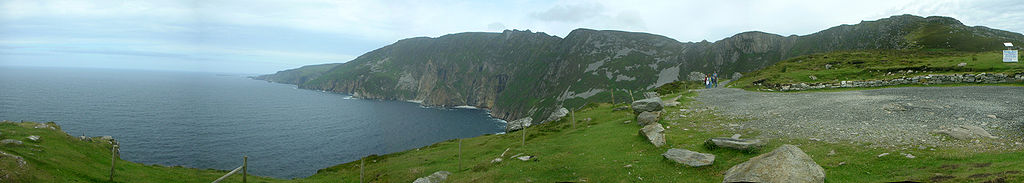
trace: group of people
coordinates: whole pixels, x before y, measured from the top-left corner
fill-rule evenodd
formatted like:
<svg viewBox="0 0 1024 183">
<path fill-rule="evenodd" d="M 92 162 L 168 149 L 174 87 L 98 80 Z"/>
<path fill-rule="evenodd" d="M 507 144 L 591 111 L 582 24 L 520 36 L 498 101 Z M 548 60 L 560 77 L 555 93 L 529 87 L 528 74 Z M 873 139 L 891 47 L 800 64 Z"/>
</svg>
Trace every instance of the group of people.
<svg viewBox="0 0 1024 183">
<path fill-rule="evenodd" d="M 718 82 L 719 80 L 717 72 L 712 73 L 714 74 L 709 75 L 705 74 L 704 83 L 706 88 L 718 87 Z"/>
</svg>

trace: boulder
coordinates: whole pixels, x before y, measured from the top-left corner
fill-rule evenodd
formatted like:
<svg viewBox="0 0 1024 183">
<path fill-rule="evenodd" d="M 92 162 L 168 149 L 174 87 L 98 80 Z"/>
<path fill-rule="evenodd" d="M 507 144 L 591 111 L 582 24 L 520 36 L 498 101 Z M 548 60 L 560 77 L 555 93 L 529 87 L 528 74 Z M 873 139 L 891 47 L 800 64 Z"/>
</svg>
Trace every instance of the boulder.
<svg viewBox="0 0 1024 183">
<path fill-rule="evenodd" d="M 551 113 L 551 114 L 547 120 L 545 121 L 555 121 L 559 120 L 569 114 L 569 110 L 563 107 L 555 111 Z"/>
<path fill-rule="evenodd" d="M 3 139 L 5 140 L 0 140 L 0 145 L 6 145 L 10 144 L 15 145 L 22 145 L 23 143 L 22 141 L 11 139 Z"/>
<path fill-rule="evenodd" d="M 642 112 L 650 112 L 661 111 L 663 108 L 662 101 L 660 98 L 654 97 L 655 98 L 650 98 L 634 101 L 631 106 L 634 111 L 635 114 L 638 114 Z"/>
<path fill-rule="evenodd" d="M 714 162 L 715 156 L 712 154 L 700 153 L 683 149 L 673 148 L 662 154 L 666 158 L 671 160 L 677 163 L 684 164 L 693 167 L 697 167 L 710 165 Z"/>
<path fill-rule="evenodd" d="M 527 117 L 516 120 L 507 123 L 506 127 L 506 131 L 509 132 L 520 130 L 531 125 L 532 121 L 532 117 Z"/>
<path fill-rule="evenodd" d="M 775 183 L 824 183 L 825 176 L 823 168 L 817 164 L 806 154 L 796 146 L 786 144 L 768 153 L 757 156 L 747 161 L 732 167 L 726 171 L 724 178 L 723 183 L 752 182 Z"/>
<path fill-rule="evenodd" d="M 968 140 L 978 138 L 996 138 L 983 129 L 979 127 L 967 125 L 963 125 L 950 128 L 943 128 L 932 132 L 938 134 L 943 134 L 948 135 L 956 139 L 963 140 Z"/>
<path fill-rule="evenodd" d="M 742 74 L 738 72 L 734 72 L 732 75 L 732 78 L 731 79 L 735 80 L 741 78 L 743 75 Z"/>
<path fill-rule="evenodd" d="M 690 81 L 702 81 L 705 79 L 706 75 L 702 74 L 704 73 L 696 72 L 691 72 L 687 75 L 687 79 Z"/>
<path fill-rule="evenodd" d="M 34 142 L 38 142 L 40 140 L 40 136 L 34 135 L 32 135 L 26 138 Z"/>
<path fill-rule="evenodd" d="M 646 137 L 649 141 L 657 147 L 658 147 L 662 146 L 666 144 L 664 133 L 664 129 L 661 124 L 657 123 L 647 125 L 642 128 L 639 132 L 642 136 Z"/>
<path fill-rule="evenodd" d="M 640 126 L 645 126 L 651 124 L 657 123 L 659 119 L 660 115 L 660 112 L 643 112 L 638 115 L 636 120 Z"/>
<path fill-rule="evenodd" d="M 428 176 L 419 178 L 414 181 L 413 183 L 438 183 L 442 182 L 447 179 L 447 177 L 452 173 L 445 171 L 438 171 Z"/>
<path fill-rule="evenodd" d="M 113 137 L 111 136 L 101 136 L 100 139 L 105 141 L 109 141 L 113 140 Z"/>
<path fill-rule="evenodd" d="M 706 140 L 705 145 L 710 149 L 722 147 L 720 148 L 727 148 L 746 151 L 754 151 L 759 149 L 765 145 L 765 143 L 758 139 L 749 139 L 729 138 L 722 137 L 718 138 L 713 138 Z"/>
</svg>

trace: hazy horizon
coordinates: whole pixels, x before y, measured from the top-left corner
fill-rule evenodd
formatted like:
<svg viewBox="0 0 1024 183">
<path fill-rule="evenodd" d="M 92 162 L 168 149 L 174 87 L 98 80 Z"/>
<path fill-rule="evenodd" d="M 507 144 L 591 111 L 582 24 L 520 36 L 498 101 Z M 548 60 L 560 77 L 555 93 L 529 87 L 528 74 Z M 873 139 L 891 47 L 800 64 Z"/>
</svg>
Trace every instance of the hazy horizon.
<svg viewBox="0 0 1024 183">
<path fill-rule="evenodd" d="M 641 3 L 613 1 L 504 1 L 500 2 L 478 1 L 318 1 L 156 1 L 136 2 L 114 1 L 15 1 L 0 2 L 0 66 L 38 66 L 190 71 L 222 73 L 271 73 L 304 65 L 345 62 L 372 50 L 409 37 L 433 37 L 462 32 L 500 32 L 508 29 L 529 30 L 564 37 L 569 31 L 579 28 L 644 32 L 666 36 L 683 42 L 716 41 L 745 31 L 759 31 L 782 35 L 806 35 L 835 26 L 879 19 L 904 14 L 953 17 L 970 26 L 982 26 L 1014 32 L 1024 32 L 1024 23 L 1015 20 L 1024 19 L 1023 5 L 1009 1 L 879 1 L 864 2 L 772 1 L 701 2 L 697 1 L 650 1 Z"/>
</svg>

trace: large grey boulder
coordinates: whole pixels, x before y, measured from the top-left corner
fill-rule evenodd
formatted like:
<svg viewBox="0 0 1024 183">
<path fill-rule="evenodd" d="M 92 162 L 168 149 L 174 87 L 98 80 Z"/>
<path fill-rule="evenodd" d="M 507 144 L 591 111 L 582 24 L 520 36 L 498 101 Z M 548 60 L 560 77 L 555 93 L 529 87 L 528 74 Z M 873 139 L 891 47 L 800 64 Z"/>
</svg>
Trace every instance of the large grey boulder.
<svg viewBox="0 0 1024 183">
<path fill-rule="evenodd" d="M 569 114 L 569 110 L 563 107 L 555 111 L 551 113 L 551 114 L 547 120 L 544 121 L 555 121 L 559 120 Z"/>
<path fill-rule="evenodd" d="M 38 142 L 39 141 L 41 137 L 36 135 L 32 135 L 26 138 L 34 142 Z"/>
<path fill-rule="evenodd" d="M 714 161 L 715 157 L 713 154 L 700 153 L 691 151 L 685 149 L 673 148 L 662 154 L 666 158 L 671 160 L 677 163 L 684 164 L 689 166 L 696 167 L 711 165 Z"/>
<path fill-rule="evenodd" d="M 658 123 L 653 123 L 655 124 L 650 124 L 645 126 L 639 131 L 640 135 L 641 135 L 645 137 L 653 144 L 657 147 L 658 147 L 662 146 L 666 144 L 664 133 L 664 129 L 662 125 Z"/>
<path fill-rule="evenodd" d="M 723 183 L 753 182 L 766 183 L 824 183 L 825 176 L 823 168 L 817 164 L 806 154 L 796 146 L 786 144 L 768 153 L 757 156 L 747 161 L 732 167 L 726 171 Z"/>
<path fill-rule="evenodd" d="M 765 143 L 758 139 L 747 139 L 729 138 L 722 137 L 718 138 L 714 138 L 708 139 L 704 144 L 710 148 L 727 148 L 746 151 L 754 151 L 759 149 L 765 145 Z"/>
<path fill-rule="evenodd" d="M 640 126 L 645 126 L 651 124 L 657 123 L 659 119 L 660 115 L 660 112 L 647 112 L 646 111 L 637 115 L 637 121 Z"/>
<path fill-rule="evenodd" d="M 445 171 L 438 171 L 428 176 L 419 178 L 414 181 L 413 183 L 440 183 L 447 179 L 447 177 L 452 173 Z"/>
<path fill-rule="evenodd" d="M 507 123 L 506 127 L 506 131 L 509 132 L 520 130 L 531 125 L 533 119 L 530 117 L 527 117 L 516 120 Z"/>
<path fill-rule="evenodd" d="M 967 125 L 960 125 L 962 126 L 957 126 L 950 128 L 945 128 L 933 131 L 933 133 L 942 134 L 948 135 L 954 138 L 961 140 L 969 140 L 977 138 L 996 138 L 983 129 L 979 127 Z"/>
<path fill-rule="evenodd" d="M 631 106 L 634 111 L 635 114 L 638 114 L 642 112 L 652 112 L 661 111 L 663 108 L 662 100 L 660 98 L 654 97 L 655 98 L 650 98 L 634 101 Z"/>
<path fill-rule="evenodd" d="M 11 139 L 3 139 L 5 140 L 0 140 L 0 145 L 6 145 L 10 144 L 17 145 L 22 145 L 23 143 L 22 141 Z"/>
</svg>

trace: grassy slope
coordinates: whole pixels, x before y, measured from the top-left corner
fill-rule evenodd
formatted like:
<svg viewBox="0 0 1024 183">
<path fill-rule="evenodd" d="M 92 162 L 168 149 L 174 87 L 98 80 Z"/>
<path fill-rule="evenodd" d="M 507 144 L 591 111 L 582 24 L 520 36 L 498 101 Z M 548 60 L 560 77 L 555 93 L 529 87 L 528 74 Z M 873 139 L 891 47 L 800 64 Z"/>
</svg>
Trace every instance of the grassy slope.
<svg viewBox="0 0 1024 183">
<path fill-rule="evenodd" d="M 932 74 L 987 73 L 1003 73 L 1010 74 L 1024 72 L 1024 64 L 1018 63 L 1003 63 L 1001 52 L 963 52 L 943 50 L 913 50 L 911 51 L 850 51 L 808 55 L 786 60 L 761 70 L 753 72 L 730 84 L 734 86 L 749 89 L 757 89 L 753 82 L 762 81 L 767 85 L 774 84 L 819 83 L 837 83 L 841 81 L 888 79 Z M 963 67 L 956 67 L 960 63 L 968 63 Z M 826 64 L 832 65 L 832 69 L 825 69 Z M 809 76 L 816 76 L 818 80 L 812 80 Z M 913 70 L 915 73 L 904 73 L 908 70 Z"/>
<path fill-rule="evenodd" d="M 60 130 L 40 129 L 31 128 L 38 123 L 20 123 L 2 122 L 0 126 L 1 138 L 6 139 L 14 139 L 24 141 L 23 145 L 18 146 L 12 145 L 0 146 L 2 151 L 23 157 L 27 163 L 27 169 L 19 169 L 16 161 L 11 158 L 0 158 L 0 170 L 12 170 L 18 172 L 13 179 L 4 180 L 0 182 L 107 182 L 109 177 L 111 152 L 111 144 L 106 141 L 99 141 L 98 138 L 91 142 L 80 141 Z M 116 163 L 115 182 L 210 182 L 227 173 L 222 170 L 200 169 L 141 164 L 118 159 Z M 25 138 L 31 135 L 38 135 L 42 137 L 39 142 L 32 142 Z M 254 182 L 271 179 L 263 177 L 251 177 L 247 179 Z M 241 182 L 240 176 L 233 176 L 226 182 Z"/>
<path fill-rule="evenodd" d="M 526 146 L 521 145 L 521 131 L 503 135 L 487 135 L 463 140 L 461 168 L 458 159 L 458 140 L 451 140 L 408 151 L 366 158 L 366 180 L 373 182 L 408 182 L 441 170 L 454 172 L 449 178 L 450 182 L 545 182 L 568 181 L 609 182 L 690 182 L 720 182 L 728 168 L 766 151 L 747 153 L 725 149 L 708 150 L 701 145 L 705 139 L 739 133 L 747 137 L 757 136 L 756 132 L 734 132 L 723 128 L 724 124 L 734 123 L 741 124 L 745 119 L 717 116 L 712 113 L 693 113 L 684 118 L 664 119 L 661 123 L 668 126 L 666 133 L 668 145 L 657 149 L 636 132 L 641 128 L 633 122 L 633 115 L 627 111 L 611 111 L 616 106 L 601 104 L 576 112 L 576 127 L 567 119 L 535 126 L 527 129 Z M 995 152 L 971 154 L 952 149 L 924 150 L 894 150 L 866 148 L 863 144 L 843 143 L 832 144 L 801 139 L 771 139 L 767 149 L 773 149 L 782 144 L 797 144 L 826 170 L 827 182 L 872 182 L 905 180 L 967 182 L 977 182 L 1002 178 L 1010 182 L 1024 181 L 1024 160 L 1020 159 L 1022 152 Z M 46 135 L 43 146 L 61 147 L 61 150 L 46 150 L 42 156 L 28 155 L 28 148 L 13 148 L 14 153 L 30 158 L 37 167 L 38 177 L 44 180 L 102 180 L 106 175 L 105 167 L 109 162 L 108 145 L 94 143 L 88 144 L 73 140 L 59 132 L 34 129 L 21 130 L 16 124 L 3 123 L 4 137 L 23 135 L 27 132 Z M 149 180 L 154 182 L 205 181 L 211 180 L 224 171 L 156 167 L 121 161 L 123 174 L 137 174 L 131 180 Z M 355 161 L 324 169 L 311 177 L 295 180 L 295 182 L 359 182 L 359 162 Z M 685 167 L 667 160 L 659 155 L 670 148 L 682 148 L 717 155 L 714 165 L 698 168 Z M 535 160 L 525 162 L 508 157 L 520 153 L 537 156 Z M 510 149 L 501 163 L 491 164 L 491 160 L 499 156 L 506 148 Z M 678 107 L 670 107 L 668 115 L 677 116 Z M 900 152 L 916 155 L 916 159 L 901 157 Z M 838 153 L 832 157 L 825 154 L 834 149 Z M 893 154 L 880 158 L 875 156 L 886 152 Z M 36 157 L 49 157 L 42 161 Z M 685 93 L 689 98 L 694 93 Z M 55 175 L 57 179 L 45 177 Z M 77 160 L 84 156 L 86 161 Z M 262 180 L 276 182 L 282 180 Z"/>
</svg>

